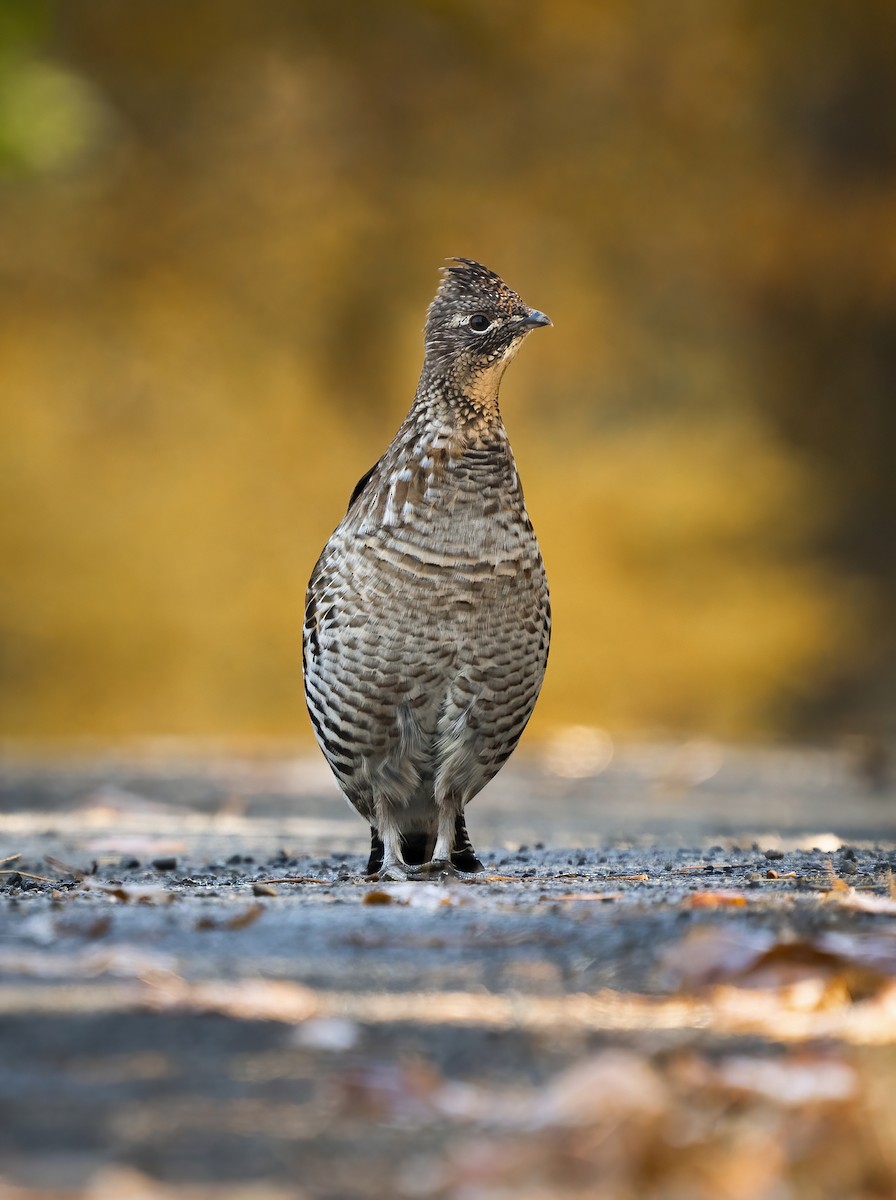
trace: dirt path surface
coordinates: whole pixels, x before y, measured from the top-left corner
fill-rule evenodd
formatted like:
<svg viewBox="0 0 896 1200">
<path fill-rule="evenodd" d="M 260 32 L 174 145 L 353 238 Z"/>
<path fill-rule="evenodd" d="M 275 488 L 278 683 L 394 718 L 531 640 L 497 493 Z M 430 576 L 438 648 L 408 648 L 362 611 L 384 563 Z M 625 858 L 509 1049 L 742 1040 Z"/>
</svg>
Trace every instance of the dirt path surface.
<svg viewBox="0 0 896 1200">
<path fill-rule="evenodd" d="M 470 830 L 487 870 L 475 879 L 380 885 L 364 881 L 365 828 L 339 798 L 317 759 L 172 753 L 37 760 L 7 756 L 0 789 L 0 956 L 0 1197 L 181 1197 L 446 1198 L 686 1197 L 743 1200 L 896 1196 L 896 887 L 896 795 L 864 757 L 789 751 L 747 752 L 694 743 L 618 750 L 608 765 L 597 752 L 518 761 L 470 809 Z"/>
</svg>

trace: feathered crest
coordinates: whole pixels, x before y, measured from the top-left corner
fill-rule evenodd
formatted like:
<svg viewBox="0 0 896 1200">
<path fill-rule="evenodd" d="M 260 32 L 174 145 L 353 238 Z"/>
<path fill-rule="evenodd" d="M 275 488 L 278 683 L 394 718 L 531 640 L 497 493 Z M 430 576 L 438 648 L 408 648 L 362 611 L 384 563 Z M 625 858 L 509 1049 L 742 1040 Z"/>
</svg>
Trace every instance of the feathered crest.
<svg viewBox="0 0 896 1200">
<path fill-rule="evenodd" d="M 430 318 L 459 301 L 468 304 L 470 300 L 484 303 L 490 309 L 495 309 L 510 315 L 524 307 L 519 295 L 507 286 L 497 274 L 474 260 L 463 257 L 453 257 L 447 260 L 448 265 L 442 269 L 442 280 L 428 314 Z"/>
<path fill-rule="evenodd" d="M 441 269 L 446 278 L 453 278 L 467 287 L 474 288 L 491 287 L 506 288 L 506 286 L 497 274 L 476 261 L 471 259 L 459 256 L 455 256 L 446 260 L 450 265 Z"/>
</svg>

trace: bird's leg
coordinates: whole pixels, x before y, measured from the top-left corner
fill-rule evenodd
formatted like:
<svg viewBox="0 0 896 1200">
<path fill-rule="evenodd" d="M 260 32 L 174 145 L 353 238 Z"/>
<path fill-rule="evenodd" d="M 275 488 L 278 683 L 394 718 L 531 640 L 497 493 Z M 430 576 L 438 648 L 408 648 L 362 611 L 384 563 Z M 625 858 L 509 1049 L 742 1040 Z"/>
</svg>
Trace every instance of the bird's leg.
<svg viewBox="0 0 896 1200">
<path fill-rule="evenodd" d="M 431 861 L 415 869 L 409 868 L 409 876 L 413 878 L 430 877 L 437 874 L 471 874 L 484 870 L 483 864 L 478 858 L 472 845 L 466 826 L 464 813 L 462 811 L 454 817 L 453 846 L 448 856 L 441 856 L 437 842 Z"/>
<path fill-rule="evenodd" d="M 462 812 L 456 817 L 455 826 L 454 848 L 451 855 L 451 863 L 458 870 L 464 873 L 474 873 L 484 870 L 482 862 L 478 859 L 471 842 L 466 826 L 464 813 Z"/>
<path fill-rule="evenodd" d="M 429 847 L 432 836 L 427 832 L 409 833 L 405 831 L 402 835 L 402 857 L 409 866 L 418 865 L 429 860 Z"/>
<path fill-rule="evenodd" d="M 435 876 L 456 875 L 457 871 L 452 864 L 451 857 L 454 847 L 457 812 L 455 803 L 451 800 L 442 799 L 438 804 L 438 818 L 437 837 L 431 860 L 416 868 L 409 868 L 409 878 L 431 878 Z"/>
<path fill-rule="evenodd" d="M 438 827 L 436 843 L 433 851 L 431 865 L 450 865 L 455 840 L 456 812 L 454 806 L 443 800 L 439 807 Z"/>
<path fill-rule="evenodd" d="M 409 869 L 402 856 L 401 847 L 401 835 L 386 805 L 380 808 L 380 829 L 379 834 L 383 849 L 382 858 L 379 869 L 371 873 L 373 879 L 379 881 L 406 881 L 409 877 Z"/>
<path fill-rule="evenodd" d="M 382 841 L 375 826 L 371 825 L 370 829 L 371 839 L 371 846 L 370 853 L 367 865 L 366 873 L 371 876 L 380 870 L 383 864 L 384 852 L 384 846 Z"/>
</svg>

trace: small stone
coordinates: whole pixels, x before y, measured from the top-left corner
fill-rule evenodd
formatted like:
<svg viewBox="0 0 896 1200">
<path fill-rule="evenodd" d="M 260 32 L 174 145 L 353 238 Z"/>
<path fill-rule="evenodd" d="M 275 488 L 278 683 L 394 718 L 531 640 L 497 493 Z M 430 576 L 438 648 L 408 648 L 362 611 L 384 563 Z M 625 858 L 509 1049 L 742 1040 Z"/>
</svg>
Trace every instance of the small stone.
<svg viewBox="0 0 896 1200">
<path fill-rule="evenodd" d="M 226 865 L 230 866 L 234 866 L 242 864 L 242 856 L 236 852 L 226 859 Z"/>
<path fill-rule="evenodd" d="M 767 860 L 776 861 L 782 860 L 785 856 L 783 851 L 779 849 L 771 848 L 764 851 L 764 856 Z"/>
<path fill-rule="evenodd" d="M 277 888 L 265 883 L 257 882 L 252 885 L 253 895 L 269 897 L 278 895 Z"/>
<path fill-rule="evenodd" d="M 176 870 L 177 864 L 177 860 L 175 856 L 169 857 L 162 857 L 152 860 L 152 865 L 156 870 L 164 872 Z"/>
<path fill-rule="evenodd" d="M 119 868 L 123 870 L 133 870 L 138 869 L 141 865 L 140 860 L 132 856 L 124 856 L 119 863 Z"/>
</svg>

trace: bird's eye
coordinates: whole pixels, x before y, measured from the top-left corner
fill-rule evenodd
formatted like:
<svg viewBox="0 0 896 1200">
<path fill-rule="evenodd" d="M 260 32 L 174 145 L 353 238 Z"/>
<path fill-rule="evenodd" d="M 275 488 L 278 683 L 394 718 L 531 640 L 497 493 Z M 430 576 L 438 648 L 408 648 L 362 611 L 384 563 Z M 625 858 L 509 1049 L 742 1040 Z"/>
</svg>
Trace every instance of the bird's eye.
<svg viewBox="0 0 896 1200">
<path fill-rule="evenodd" d="M 491 327 L 492 323 L 491 319 L 484 314 L 480 313 L 476 313 L 469 318 L 469 327 L 475 332 L 480 333 L 484 333 Z"/>
</svg>

